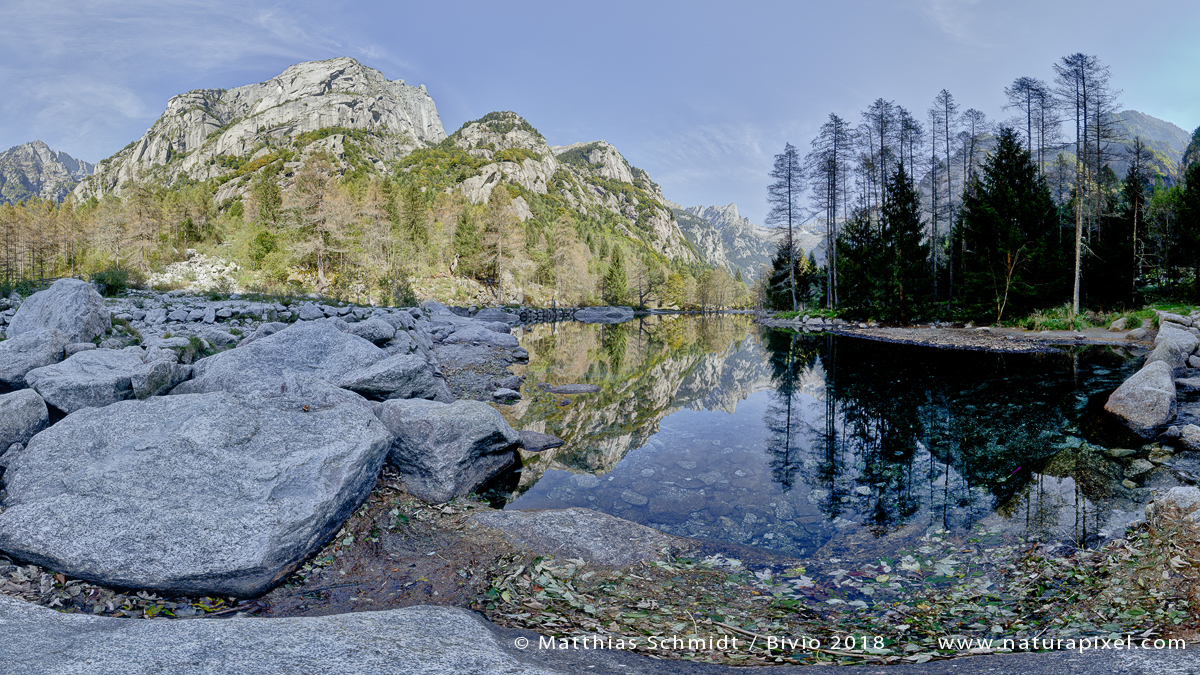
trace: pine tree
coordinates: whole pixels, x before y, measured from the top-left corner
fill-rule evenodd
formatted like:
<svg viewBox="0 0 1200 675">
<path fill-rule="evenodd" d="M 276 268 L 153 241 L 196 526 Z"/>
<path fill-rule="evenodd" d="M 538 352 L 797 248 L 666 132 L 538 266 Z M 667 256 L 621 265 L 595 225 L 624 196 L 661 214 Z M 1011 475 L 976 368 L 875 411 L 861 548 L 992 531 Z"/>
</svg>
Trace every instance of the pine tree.
<svg viewBox="0 0 1200 675">
<path fill-rule="evenodd" d="M 876 271 L 886 277 L 881 285 L 885 290 L 883 301 L 886 316 L 908 323 L 919 311 L 924 303 L 924 296 L 931 283 L 928 265 L 929 247 L 924 243 L 919 198 L 902 162 L 892 176 L 887 187 L 887 197 L 882 210 L 882 238 L 885 249 L 885 268 Z"/>
<path fill-rule="evenodd" d="M 1048 187 L 1013 129 L 1003 126 L 999 131 L 998 147 L 985 164 L 982 177 L 977 177 L 966 192 L 959 227 L 964 249 L 964 301 L 972 314 L 999 322 L 1007 312 L 1021 313 L 1042 305 L 1054 304 L 1064 287 L 1049 247 L 1049 240 L 1056 224 L 1055 209 Z"/>
<path fill-rule="evenodd" d="M 604 278 L 604 301 L 610 305 L 624 305 L 628 292 L 628 280 L 619 246 L 614 246 L 612 257 Z"/>
</svg>

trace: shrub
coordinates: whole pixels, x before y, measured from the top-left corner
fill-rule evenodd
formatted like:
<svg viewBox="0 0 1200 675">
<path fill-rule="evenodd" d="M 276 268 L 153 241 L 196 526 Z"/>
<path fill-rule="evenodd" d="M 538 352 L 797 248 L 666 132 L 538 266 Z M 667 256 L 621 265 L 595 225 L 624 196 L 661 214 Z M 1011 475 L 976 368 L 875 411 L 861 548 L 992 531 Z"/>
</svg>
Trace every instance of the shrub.
<svg viewBox="0 0 1200 675">
<path fill-rule="evenodd" d="M 90 279 L 96 286 L 99 293 L 105 297 L 112 297 L 116 296 L 132 287 L 137 287 L 144 281 L 139 273 L 135 270 L 114 266 L 92 275 Z"/>
</svg>

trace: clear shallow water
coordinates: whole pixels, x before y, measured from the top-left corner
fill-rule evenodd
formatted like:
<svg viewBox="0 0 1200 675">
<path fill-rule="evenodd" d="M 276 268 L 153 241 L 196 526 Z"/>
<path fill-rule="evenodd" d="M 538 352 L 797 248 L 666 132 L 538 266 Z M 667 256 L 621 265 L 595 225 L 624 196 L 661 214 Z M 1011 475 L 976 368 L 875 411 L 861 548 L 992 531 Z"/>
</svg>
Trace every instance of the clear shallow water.
<svg viewBox="0 0 1200 675">
<path fill-rule="evenodd" d="M 521 402 L 506 413 L 515 426 L 552 433 L 568 441 L 563 448 L 525 456 L 523 468 L 498 489 L 506 508 L 559 508 L 582 505 L 676 534 L 760 547 L 797 557 L 876 557 L 889 554 L 932 528 L 965 531 L 978 522 L 1026 538 L 1085 542 L 1122 527 L 1129 514 L 1141 509 L 1119 488 L 1121 465 L 1085 451 L 1080 424 L 1091 395 L 1115 388 L 1137 367 L 1120 349 L 1096 348 L 1051 355 L 1021 355 L 933 349 L 834 336 L 760 331 L 744 317 L 657 317 L 616 326 L 569 324 L 533 326 L 518 337 L 531 356 Z M 575 396 L 552 395 L 538 384 L 599 384 L 601 393 Z"/>
</svg>

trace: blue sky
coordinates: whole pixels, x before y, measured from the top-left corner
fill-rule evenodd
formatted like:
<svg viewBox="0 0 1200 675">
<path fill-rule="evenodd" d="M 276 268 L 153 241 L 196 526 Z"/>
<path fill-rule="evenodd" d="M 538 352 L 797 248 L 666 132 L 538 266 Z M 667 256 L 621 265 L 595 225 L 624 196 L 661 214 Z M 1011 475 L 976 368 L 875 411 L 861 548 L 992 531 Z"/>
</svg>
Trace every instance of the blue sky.
<svg viewBox="0 0 1200 675">
<path fill-rule="evenodd" d="M 79 158 L 96 163 L 141 135 L 163 111 L 168 97 L 195 88 L 228 88 L 269 79 L 293 63 L 346 55 L 382 71 L 389 78 L 427 86 L 448 132 L 492 110 L 515 110 L 556 145 L 605 138 L 662 185 L 667 197 L 687 205 L 737 203 L 743 214 L 761 223 L 771 158 L 789 141 L 804 151 L 831 111 L 857 123 L 859 112 L 880 96 L 923 116 L 938 91 L 946 87 L 963 108 L 976 107 L 993 119 L 1005 118 L 1003 88 L 1019 75 L 1052 80 L 1052 64 L 1069 52 L 1093 53 L 1109 66 L 1124 105 L 1192 130 L 1200 123 L 1200 42 L 1194 38 L 1200 3 L 1178 0 L 1056 2 L 1052 0 L 849 0 L 842 2 L 617 2 L 447 1 L 440 2 L 143 0 L 4 0 L 0 11 L 0 149 L 37 139 Z"/>
</svg>

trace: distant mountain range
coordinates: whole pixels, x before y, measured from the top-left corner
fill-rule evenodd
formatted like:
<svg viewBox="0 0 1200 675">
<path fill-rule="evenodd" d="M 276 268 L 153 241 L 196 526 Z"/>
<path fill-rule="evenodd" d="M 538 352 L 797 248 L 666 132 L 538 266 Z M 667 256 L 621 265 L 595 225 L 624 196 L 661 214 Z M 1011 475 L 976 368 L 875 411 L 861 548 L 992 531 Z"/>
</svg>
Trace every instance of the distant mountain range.
<svg viewBox="0 0 1200 675">
<path fill-rule="evenodd" d="M 52 150 L 43 142 L 38 140 L 12 147 L 0 154 L 0 202 L 14 203 L 36 198 L 60 202 L 79 182 L 93 172 L 94 165 L 74 158 L 63 152 Z"/>
</svg>

